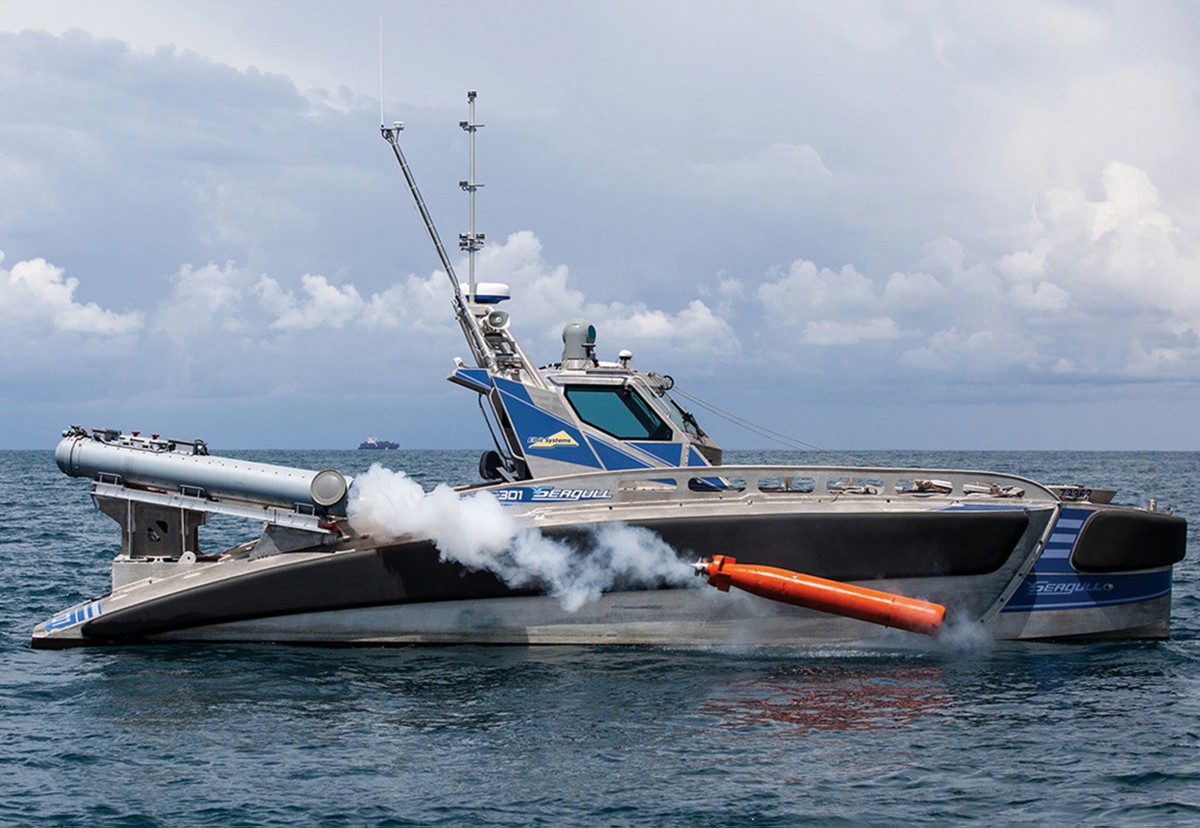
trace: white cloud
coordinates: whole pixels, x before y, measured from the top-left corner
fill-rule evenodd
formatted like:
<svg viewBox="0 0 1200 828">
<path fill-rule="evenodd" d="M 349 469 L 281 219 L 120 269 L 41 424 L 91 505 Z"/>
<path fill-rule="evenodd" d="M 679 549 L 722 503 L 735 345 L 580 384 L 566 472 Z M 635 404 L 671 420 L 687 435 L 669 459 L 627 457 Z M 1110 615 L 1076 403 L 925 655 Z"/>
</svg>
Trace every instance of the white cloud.
<svg viewBox="0 0 1200 828">
<path fill-rule="evenodd" d="M 145 313 L 140 310 L 117 311 L 94 301 L 83 301 L 77 294 L 106 296 L 103 290 L 95 290 L 98 280 L 89 278 L 86 283 L 65 275 L 64 270 L 38 257 L 15 262 L 10 269 L 0 268 L 0 383 L 0 422 L 15 428 L 25 417 L 33 428 L 45 428 L 45 415 L 38 413 L 45 400 L 95 387 L 145 359 L 146 351 L 138 346 L 146 334 Z"/>
<path fill-rule="evenodd" d="M 977 379 L 1123 378 L 1140 381 L 1200 376 L 1197 343 L 1200 320 L 1200 236 L 1186 233 L 1167 209 L 1148 174 L 1128 163 L 1108 163 L 1097 177 L 1103 196 L 1093 201 L 1083 189 L 1054 188 L 1039 199 L 1038 221 L 1027 229 L 1024 247 L 998 255 L 991 261 L 973 261 L 972 252 L 956 239 L 942 238 L 926 244 L 919 270 L 895 272 L 879 280 L 849 264 L 835 271 L 801 259 L 758 286 L 757 295 L 768 333 L 762 343 L 767 353 L 791 345 L 821 346 L 825 352 L 808 352 L 795 364 L 808 371 L 826 361 L 845 371 L 845 348 L 876 341 L 896 341 L 891 350 L 871 349 L 872 359 L 859 362 L 856 371 L 888 379 L 890 366 L 911 373 L 961 371 Z"/>
<path fill-rule="evenodd" d="M 300 278 L 303 298 L 298 298 L 292 293 L 281 290 L 277 281 L 267 275 L 261 278 L 256 288 L 267 308 L 276 317 L 270 324 L 275 328 L 294 330 L 308 330 L 325 327 L 338 328 L 362 320 L 366 304 L 354 286 L 349 284 L 340 286 L 331 285 L 324 276 L 306 274 Z"/>
<path fill-rule="evenodd" d="M 819 267 L 811 261 L 797 259 L 790 267 L 787 273 L 775 281 L 762 284 L 758 290 L 758 297 L 770 315 L 779 323 L 791 324 L 793 312 L 803 318 L 826 312 L 838 313 L 877 309 L 878 303 L 875 287 L 870 279 L 849 264 L 838 271 Z"/>
<path fill-rule="evenodd" d="M 599 328 L 602 356 L 612 358 L 620 347 L 636 350 L 641 366 L 672 364 L 682 359 L 763 364 L 774 354 L 810 347 L 794 364 L 807 370 L 825 363 L 886 380 L 897 370 L 909 378 L 958 370 L 979 378 L 1180 377 L 1196 371 L 1197 287 L 1196 245 L 1171 218 L 1146 173 L 1126 164 L 1111 164 L 1099 178 L 1104 197 L 1091 201 L 1084 192 L 1059 188 L 1045 195 L 1024 247 L 978 262 L 960 241 L 944 238 L 927 244 L 919 268 L 876 278 L 849 263 L 835 270 L 801 258 L 750 290 L 744 279 L 720 274 L 697 291 L 721 298 L 716 310 L 699 297 L 684 297 L 676 308 L 656 308 L 639 301 L 591 302 L 565 265 L 546 262 L 541 241 L 530 231 L 519 231 L 485 248 L 478 261 L 478 280 L 507 282 L 513 289 L 513 328 L 538 362 L 557 358 L 561 325 L 581 315 Z M 449 285 L 443 273 L 406 277 L 367 294 L 354 284 L 307 273 L 294 285 L 229 264 L 182 268 L 174 278 L 174 291 L 155 314 L 155 324 L 179 344 L 203 340 L 219 350 L 221 337 L 241 337 L 240 348 L 280 354 L 293 336 L 312 331 L 343 331 L 344 349 L 387 331 L 392 348 L 415 350 L 431 335 L 446 343 L 455 335 L 449 316 Z M 855 363 L 846 355 L 858 347 L 870 356 Z M 1111 324 L 1114 307 L 1124 315 L 1119 332 Z"/>
<path fill-rule="evenodd" d="M 64 279 L 64 271 L 40 258 L 15 263 L 10 270 L 0 269 L 0 316 L 4 321 L 3 327 L 10 336 L 45 336 L 63 332 L 109 336 L 120 336 L 137 331 L 143 324 L 143 314 L 138 311 L 120 313 L 101 307 L 94 302 L 80 303 L 73 298 L 80 281 L 73 277 Z M 5 259 L 0 250 L 0 264 Z"/>
<path fill-rule="evenodd" d="M 963 376 L 978 378 L 1007 372 L 1014 368 L 1024 375 L 1038 368 L 1038 357 L 1034 343 L 1017 332 L 1011 330 L 981 330 L 965 332 L 952 327 L 937 332 L 928 337 L 924 344 L 900 353 L 897 360 L 900 366 L 921 371 L 956 372 Z"/>
<path fill-rule="evenodd" d="M 651 350 L 651 356 L 671 354 L 694 355 L 728 359 L 741 352 L 741 344 L 731 327 L 700 299 L 690 299 L 686 306 L 675 312 L 652 308 L 641 302 L 590 302 L 582 291 L 572 286 L 570 270 L 564 265 L 551 266 L 543 259 L 541 242 L 531 231 L 520 231 L 510 235 L 503 244 L 485 247 L 478 264 L 481 281 L 501 281 L 513 288 L 512 310 L 514 330 L 526 340 L 525 347 L 535 359 L 557 359 L 561 346 L 561 330 L 566 321 L 578 317 L 585 317 L 598 328 L 599 349 L 613 351 L 605 358 L 614 359 L 616 351 L 625 348 Z"/>
<path fill-rule="evenodd" d="M 1136 232 L 1150 229 L 1169 233 L 1173 228 L 1173 223 L 1169 217 L 1161 212 L 1158 191 L 1144 171 L 1130 165 L 1114 161 L 1105 167 L 1101 178 L 1106 200 L 1094 205 L 1091 237 L 1094 242 L 1111 232 L 1118 232 L 1131 226 Z"/>
<path fill-rule="evenodd" d="M 736 357 L 741 351 L 741 343 L 728 323 L 717 315 L 701 300 L 693 299 L 686 307 L 674 314 L 649 309 L 642 305 L 630 306 L 615 304 L 602 309 L 600 317 L 608 341 L 623 347 L 654 347 L 656 356 L 680 355 L 728 360 Z"/>
<path fill-rule="evenodd" d="M 1071 294 L 1073 306 L 1094 316 L 1127 316 L 1150 313 L 1177 326 L 1191 327 L 1200 323 L 1200 239 L 1195 230 L 1188 232 L 1172 216 L 1146 172 L 1123 162 L 1108 163 L 1099 177 L 1104 197 L 1093 202 L 1082 189 L 1055 188 L 1039 201 L 1040 236 L 1026 256 L 1036 259 L 1042 275 Z"/>
<path fill-rule="evenodd" d="M 451 286 L 444 273 L 406 277 L 367 295 L 351 282 L 336 282 L 321 274 L 304 274 L 293 284 L 231 262 L 182 267 L 164 283 L 164 294 L 146 299 L 150 310 L 122 314 L 73 299 L 80 282 L 40 258 L 0 271 L 0 312 L 9 320 L 0 339 L 15 347 L 37 351 L 47 361 L 71 352 L 76 366 L 103 366 L 105 376 L 131 398 L 168 384 L 179 393 L 218 397 L 231 392 L 285 393 L 316 376 L 335 376 L 360 386 L 373 382 L 381 363 L 427 368 L 429 362 L 446 364 L 463 347 L 451 313 Z M 741 347 L 729 324 L 700 299 L 688 299 L 680 309 L 662 310 L 640 303 L 595 303 L 571 286 L 568 268 L 545 263 L 537 236 L 525 231 L 489 248 L 482 268 L 484 279 L 508 281 L 515 288 L 511 311 L 530 355 L 541 362 L 555 360 L 561 349 L 560 328 L 570 317 L 584 315 L 600 328 L 607 359 L 624 347 L 655 354 L 733 359 Z M 78 336 L 84 333 L 100 343 L 120 343 L 121 352 L 142 353 L 157 366 L 170 365 L 172 369 L 141 374 L 134 364 L 114 371 L 111 347 L 76 353 Z"/>
<path fill-rule="evenodd" d="M 511 233 L 502 244 L 491 243 L 483 248 L 478 261 L 478 281 L 494 281 L 509 284 L 513 292 L 512 306 L 521 308 L 513 323 L 534 334 L 547 335 L 553 327 L 553 336 L 557 336 L 564 321 L 569 317 L 587 315 L 586 300 L 581 291 L 569 285 L 570 273 L 566 265 L 551 266 L 542 258 L 542 243 L 533 232 L 525 230 Z"/>
<path fill-rule="evenodd" d="M 154 326 L 176 343 L 183 343 L 197 334 L 213 332 L 220 336 L 244 330 L 245 299 L 255 280 L 254 275 L 230 261 L 221 266 L 211 263 L 197 268 L 190 265 L 183 266 L 172 278 L 172 294 L 166 301 L 156 299 L 156 304 L 161 303 L 154 316 Z"/>
<path fill-rule="evenodd" d="M 1191 329 L 1184 336 L 1178 337 L 1176 347 L 1146 346 L 1139 342 L 1134 342 L 1126 368 L 1131 375 L 1151 378 L 1170 379 L 1174 378 L 1195 380 L 1200 372 L 1196 369 L 1200 362 L 1200 329 Z"/>
<path fill-rule="evenodd" d="M 443 273 L 434 273 L 427 277 L 411 276 L 365 298 L 353 283 L 334 284 L 324 275 L 303 274 L 296 288 L 288 287 L 268 274 L 256 274 L 229 261 L 225 265 L 183 266 L 172 278 L 172 293 L 162 300 L 154 314 L 155 326 L 182 347 L 198 340 L 235 334 L 269 341 L 272 335 L 283 337 L 308 331 L 354 328 L 366 331 L 410 331 L 424 333 L 450 327 L 450 285 Z"/>
<path fill-rule="evenodd" d="M 997 269 L 1003 275 L 1017 282 L 1042 278 L 1046 272 L 1046 261 L 1052 247 L 1051 242 L 1045 239 L 1040 239 L 1031 250 L 1021 250 L 1000 257 L 997 261 Z"/>
<path fill-rule="evenodd" d="M 426 277 L 410 276 L 402 282 L 394 283 L 378 293 L 372 293 L 362 315 L 362 322 L 368 330 L 391 330 L 402 329 L 425 335 L 447 331 L 446 323 L 451 317 L 450 286 L 444 273 L 436 272 Z"/>
<path fill-rule="evenodd" d="M 937 305 L 950 299 L 950 293 L 947 287 L 929 273 L 918 271 L 914 272 L 895 272 L 888 279 L 885 285 L 882 300 L 886 307 L 902 310 L 911 309 L 922 309 Z"/>
</svg>

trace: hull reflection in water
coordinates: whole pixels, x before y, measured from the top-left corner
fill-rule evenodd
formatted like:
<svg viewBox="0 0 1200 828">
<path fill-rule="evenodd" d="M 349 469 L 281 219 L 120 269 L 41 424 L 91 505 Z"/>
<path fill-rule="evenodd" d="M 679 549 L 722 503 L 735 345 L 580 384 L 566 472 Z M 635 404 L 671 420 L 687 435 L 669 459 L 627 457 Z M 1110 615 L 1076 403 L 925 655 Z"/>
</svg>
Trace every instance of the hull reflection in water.
<svg viewBox="0 0 1200 828">
<path fill-rule="evenodd" d="M 943 668 L 937 664 L 887 667 L 874 663 L 861 670 L 855 669 L 853 661 L 842 663 L 817 658 L 812 663 L 781 670 L 768 677 L 736 681 L 703 701 L 699 712 L 710 718 L 717 727 L 736 729 L 767 726 L 776 737 L 803 737 L 815 731 L 874 731 L 904 727 L 923 717 L 939 714 L 950 706 L 952 701 L 945 688 Z"/>
</svg>

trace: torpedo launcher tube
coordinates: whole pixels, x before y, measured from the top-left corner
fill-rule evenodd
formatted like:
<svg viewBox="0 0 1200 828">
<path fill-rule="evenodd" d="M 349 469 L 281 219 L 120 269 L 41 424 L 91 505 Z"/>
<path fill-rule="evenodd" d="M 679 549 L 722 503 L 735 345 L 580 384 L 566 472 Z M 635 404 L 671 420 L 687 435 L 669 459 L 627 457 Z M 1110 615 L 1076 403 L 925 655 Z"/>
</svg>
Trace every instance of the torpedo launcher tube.
<svg viewBox="0 0 1200 828">
<path fill-rule="evenodd" d="M 716 554 L 711 560 L 704 560 L 695 564 L 697 575 L 706 575 L 708 584 L 727 592 L 732 585 L 761 597 L 829 613 L 933 636 L 939 635 L 946 609 L 935 603 L 821 578 L 775 567 L 737 563 L 735 558 Z"/>
<path fill-rule="evenodd" d="M 125 434 L 113 429 L 98 429 L 90 433 L 74 425 L 66 431 L 55 452 L 56 465 L 67 475 L 139 488 L 174 492 L 215 500 L 229 500 L 265 506 L 305 509 L 323 514 L 344 515 L 348 490 L 352 479 L 333 469 L 315 471 L 210 455 L 203 441 L 164 440 L 142 437 L 139 433 Z"/>
</svg>

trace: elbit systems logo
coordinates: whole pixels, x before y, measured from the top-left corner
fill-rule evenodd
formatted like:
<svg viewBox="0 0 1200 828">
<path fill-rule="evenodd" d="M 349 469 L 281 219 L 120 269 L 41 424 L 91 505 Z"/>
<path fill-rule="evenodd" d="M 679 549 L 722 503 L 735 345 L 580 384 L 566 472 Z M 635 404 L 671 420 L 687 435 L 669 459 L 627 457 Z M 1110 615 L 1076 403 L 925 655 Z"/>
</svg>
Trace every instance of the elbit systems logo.
<svg viewBox="0 0 1200 828">
<path fill-rule="evenodd" d="M 563 430 L 544 438 L 532 438 L 528 446 L 531 448 L 577 447 L 579 443 Z"/>
</svg>

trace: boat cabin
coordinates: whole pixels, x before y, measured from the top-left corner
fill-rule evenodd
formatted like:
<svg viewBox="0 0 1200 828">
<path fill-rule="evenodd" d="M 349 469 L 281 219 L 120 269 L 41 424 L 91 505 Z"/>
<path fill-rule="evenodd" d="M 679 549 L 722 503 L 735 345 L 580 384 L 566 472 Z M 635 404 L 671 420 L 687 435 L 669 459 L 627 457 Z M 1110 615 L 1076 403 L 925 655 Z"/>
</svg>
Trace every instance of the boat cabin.
<svg viewBox="0 0 1200 828">
<path fill-rule="evenodd" d="M 478 367 L 468 367 L 459 359 L 449 380 L 479 393 L 488 404 L 484 414 L 497 447 L 482 456 L 479 471 L 485 480 L 521 480 L 587 471 L 718 465 L 721 461 L 721 449 L 705 434 L 693 417 L 668 394 L 674 383 L 669 376 L 635 370 L 631 352 L 622 350 L 616 362 L 603 362 L 596 358 L 596 329 L 584 319 L 576 319 L 564 326 L 562 361 L 537 368 L 530 363 L 509 328 L 509 314 L 494 307 L 509 296 L 507 285 L 480 282 L 465 300 L 467 313 L 459 316 L 475 353 Z"/>
</svg>

